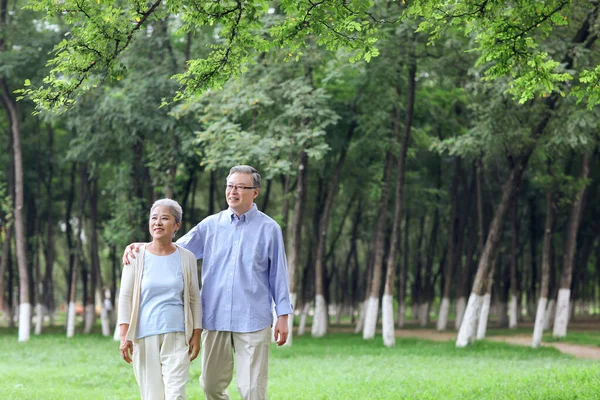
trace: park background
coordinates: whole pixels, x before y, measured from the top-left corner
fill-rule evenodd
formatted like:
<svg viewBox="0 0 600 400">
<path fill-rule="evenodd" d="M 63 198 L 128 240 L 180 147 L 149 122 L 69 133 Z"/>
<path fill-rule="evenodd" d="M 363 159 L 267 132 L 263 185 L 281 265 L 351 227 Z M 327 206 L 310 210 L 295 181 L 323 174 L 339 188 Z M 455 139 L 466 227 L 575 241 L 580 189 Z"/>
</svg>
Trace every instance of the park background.
<svg viewBox="0 0 600 400">
<path fill-rule="evenodd" d="M 267 1 L 170 1 L 0 0 L 0 81 L 3 111 L 0 115 L 0 237 L 2 249 L 0 269 L 0 394 L 2 398 L 137 398 L 132 370 L 121 360 L 113 337 L 122 255 L 126 243 L 148 240 L 147 215 L 153 201 L 166 196 L 178 200 L 184 211 L 183 232 L 224 207 L 224 184 L 230 166 L 252 164 L 264 176 L 257 207 L 280 223 L 286 241 L 291 293 L 296 312 L 290 345 L 272 352 L 269 391 L 272 398 L 596 398 L 600 390 L 600 369 L 594 361 L 600 342 L 600 247 L 598 135 L 600 2 L 596 1 L 377 0 Z M 198 361 L 190 374 L 189 397 L 200 397 Z M 550 346 L 577 345 L 574 358 Z"/>
</svg>

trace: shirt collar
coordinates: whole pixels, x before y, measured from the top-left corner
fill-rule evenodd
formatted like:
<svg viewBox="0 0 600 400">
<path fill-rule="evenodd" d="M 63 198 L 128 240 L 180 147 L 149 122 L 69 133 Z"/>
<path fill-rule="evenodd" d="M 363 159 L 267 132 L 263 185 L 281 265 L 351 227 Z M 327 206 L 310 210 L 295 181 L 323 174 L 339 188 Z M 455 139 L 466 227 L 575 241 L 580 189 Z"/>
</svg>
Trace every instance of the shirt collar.
<svg viewBox="0 0 600 400">
<path fill-rule="evenodd" d="M 258 210 L 256 205 L 254 202 L 250 210 L 243 214 L 238 218 L 231 208 L 228 208 L 227 212 L 229 213 L 230 222 L 233 223 L 234 221 L 247 222 L 251 221 L 254 216 L 258 214 Z"/>
</svg>

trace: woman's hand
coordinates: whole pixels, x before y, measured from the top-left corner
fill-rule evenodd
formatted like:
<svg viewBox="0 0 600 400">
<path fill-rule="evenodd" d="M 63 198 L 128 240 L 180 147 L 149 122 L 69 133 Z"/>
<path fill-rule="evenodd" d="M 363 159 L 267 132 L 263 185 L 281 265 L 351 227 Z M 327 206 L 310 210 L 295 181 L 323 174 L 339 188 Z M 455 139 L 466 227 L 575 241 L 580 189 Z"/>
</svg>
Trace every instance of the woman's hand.
<svg viewBox="0 0 600 400">
<path fill-rule="evenodd" d="M 133 348 L 132 341 L 128 340 L 127 340 L 123 337 L 121 337 L 121 341 L 120 348 L 121 355 L 125 362 L 130 363 L 132 362 L 131 356 L 133 355 Z"/>
<path fill-rule="evenodd" d="M 201 329 L 194 329 L 193 334 L 189 342 L 189 350 L 190 362 L 194 360 L 198 356 L 200 349 L 200 339 Z"/>
</svg>

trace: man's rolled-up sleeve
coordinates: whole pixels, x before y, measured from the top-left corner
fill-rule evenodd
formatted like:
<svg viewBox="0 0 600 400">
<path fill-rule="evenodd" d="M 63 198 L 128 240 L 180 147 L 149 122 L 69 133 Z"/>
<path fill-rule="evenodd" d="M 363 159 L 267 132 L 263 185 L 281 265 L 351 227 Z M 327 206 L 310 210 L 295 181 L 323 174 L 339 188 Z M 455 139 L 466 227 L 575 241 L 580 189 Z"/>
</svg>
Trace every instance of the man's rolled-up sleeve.
<svg viewBox="0 0 600 400">
<path fill-rule="evenodd" d="M 183 236 L 176 241 L 178 245 L 193 253 L 197 259 L 203 258 L 204 253 L 204 249 L 206 230 L 206 224 L 204 220 L 194 227 L 188 232 Z"/>
</svg>

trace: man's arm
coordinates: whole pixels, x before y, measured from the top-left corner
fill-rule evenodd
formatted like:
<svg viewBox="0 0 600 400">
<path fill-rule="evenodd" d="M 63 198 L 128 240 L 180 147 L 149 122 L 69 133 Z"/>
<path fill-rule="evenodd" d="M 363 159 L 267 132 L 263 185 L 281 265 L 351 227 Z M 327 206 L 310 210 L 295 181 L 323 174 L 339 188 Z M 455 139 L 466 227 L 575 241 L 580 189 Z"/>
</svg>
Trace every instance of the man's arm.
<svg viewBox="0 0 600 400">
<path fill-rule="evenodd" d="M 123 266 L 124 265 L 129 265 L 132 261 L 132 259 L 135 259 L 140 247 L 147 243 L 143 243 L 137 242 L 138 243 L 133 243 L 127 246 L 126 247 L 123 254 L 122 259 Z"/>
<path fill-rule="evenodd" d="M 289 292 L 289 279 L 287 267 L 287 262 L 281 230 L 278 225 L 274 230 L 269 245 L 270 246 L 269 257 L 271 263 L 269 271 L 269 288 L 274 302 L 277 319 L 274 331 L 274 338 L 277 342 L 278 346 L 285 344 L 289 335 L 288 318 L 288 314 L 293 314 L 293 305 L 291 304 Z"/>
<path fill-rule="evenodd" d="M 289 325 L 288 314 L 278 316 L 275 326 L 274 333 L 274 339 L 277 343 L 278 347 L 284 345 L 287 341 L 289 334 Z"/>
<path fill-rule="evenodd" d="M 190 251 L 195 255 L 196 259 L 200 259 L 203 258 L 206 233 L 207 229 L 207 220 L 205 219 L 198 224 L 189 231 L 183 236 L 176 241 L 176 244 Z"/>
</svg>

